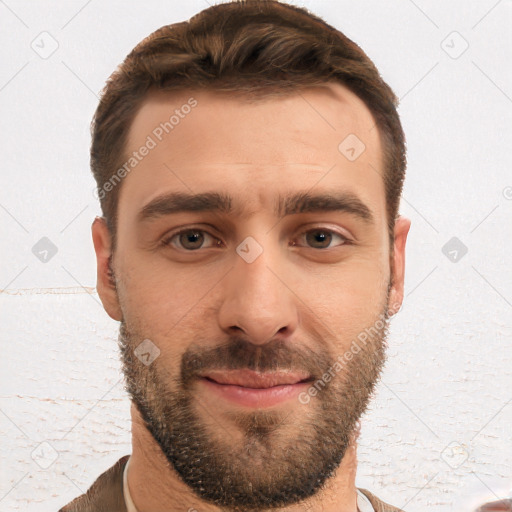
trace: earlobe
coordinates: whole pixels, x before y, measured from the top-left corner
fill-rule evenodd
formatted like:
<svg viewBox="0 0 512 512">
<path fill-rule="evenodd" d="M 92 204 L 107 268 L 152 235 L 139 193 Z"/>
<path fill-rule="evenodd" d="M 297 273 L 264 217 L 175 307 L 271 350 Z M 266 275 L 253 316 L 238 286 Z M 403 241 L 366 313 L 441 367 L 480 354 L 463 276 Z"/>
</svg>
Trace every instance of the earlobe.
<svg viewBox="0 0 512 512">
<path fill-rule="evenodd" d="M 401 307 L 403 301 L 404 291 L 405 259 L 405 254 L 406 242 L 411 223 L 409 219 L 402 216 L 399 216 L 395 223 L 394 231 L 393 264 L 393 273 L 392 284 L 390 292 L 388 307 L 388 313 L 391 316 L 397 313 Z"/>
<path fill-rule="evenodd" d="M 93 242 L 96 255 L 97 267 L 97 290 L 105 310 L 111 318 L 118 321 L 122 321 L 122 314 L 118 299 L 112 267 L 113 254 L 111 250 L 111 236 L 104 217 L 96 217 L 91 227 Z"/>
</svg>

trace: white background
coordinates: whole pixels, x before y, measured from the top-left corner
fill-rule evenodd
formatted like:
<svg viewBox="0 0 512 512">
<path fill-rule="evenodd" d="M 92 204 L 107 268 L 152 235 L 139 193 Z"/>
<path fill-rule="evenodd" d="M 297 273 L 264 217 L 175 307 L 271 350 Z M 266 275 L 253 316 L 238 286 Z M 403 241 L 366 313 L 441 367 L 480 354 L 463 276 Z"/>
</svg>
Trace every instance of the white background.
<svg viewBox="0 0 512 512">
<path fill-rule="evenodd" d="M 407 137 L 409 162 L 401 212 L 413 220 L 407 250 L 406 295 L 404 308 L 392 322 L 388 363 L 376 396 L 364 420 L 360 446 L 357 485 L 408 511 L 468 511 L 480 500 L 504 496 L 512 486 L 512 264 L 512 63 L 512 4 L 511 0 L 453 1 L 310 1 L 299 2 L 360 44 L 401 99 L 399 110 Z M 89 169 L 89 125 L 105 80 L 136 43 L 160 26 L 186 19 L 209 5 L 204 1 L 4 1 L 0 1 L 1 48 L 0 91 L 1 168 L 0 207 L 1 234 L 0 301 L 2 347 L 0 411 L 1 458 L 0 511 L 54 511 L 88 488 L 100 473 L 131 450 L 129 406 L 121 378 L 116 344 L 118 325 L 104 313 L 95 290 L 95 261 L 89 226 L 99 210 Z M 48 237 L 59 250 L 46 264 L 35 257 L 31 248 L 43 237 Z M 455 264 L 441 250 L 455 236 L 469 251 Z M 46 32 L 59 43 L 56 51 L 45 60 L 31 47 L 50 49 L 52 42 Z"/>
</svg>

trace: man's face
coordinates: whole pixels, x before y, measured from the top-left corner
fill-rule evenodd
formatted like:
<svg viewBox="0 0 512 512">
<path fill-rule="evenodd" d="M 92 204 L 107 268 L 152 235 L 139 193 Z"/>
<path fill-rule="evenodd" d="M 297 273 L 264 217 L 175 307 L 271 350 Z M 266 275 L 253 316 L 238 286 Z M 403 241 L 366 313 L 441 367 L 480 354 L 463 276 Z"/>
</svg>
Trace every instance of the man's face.
<svg viewBox="0 0 512 512">
<path fill-rule="evenodd" d="M 117 290 L 98 287 L 107 311 L 121 322 L 120 341 L 128 390 L 147 427 L 178 474 L 202 498 L 225 507 L 260 510 L 288 504 L 315 494 L 339 465 L 378 378 L 384 359 L 388 307 L 401 302 L 401 278 L 392 284 L 383 175 L 382 147 L 374 120 L 364 103 L 346 88 L 333 84 L 253 103 L 244 98 L 218 92 L 154 93 L 145 101 L 132 124 L 127 147 L 127 157 L 151 139 L 156 143 L 123 180 L 118 207 L 117 247 L 113 259 Z M 202 211 L 200 201 L 189 198 L 177 210 L 170 195 L 216 194 L 230 198 L 228 208 Z M 288 199 L 299 194 L 339 199 L 339 209 L 331 209 L 332 203 Z M 183 114 L 168 134 L 156 129 L 178 109 Z M 145 340 L 150 353 L 139 360 L 137 347 Z M 191 109 L 181 109 L 192 96 L 198 104 Z"/>
</svg>

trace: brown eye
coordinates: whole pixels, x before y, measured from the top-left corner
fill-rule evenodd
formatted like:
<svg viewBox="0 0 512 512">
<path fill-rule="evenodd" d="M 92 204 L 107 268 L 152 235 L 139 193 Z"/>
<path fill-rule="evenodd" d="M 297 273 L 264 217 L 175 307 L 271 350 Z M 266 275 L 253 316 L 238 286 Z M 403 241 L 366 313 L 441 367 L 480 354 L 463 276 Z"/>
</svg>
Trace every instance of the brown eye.
<svg viewBox="0 0 512 512">
<path fill-rule="evenodd" d="M 315 230 L 307 233 L 306 236 L 306 240 L 309 245 L 314 248 L 328 248 L 329 245 L 332 239 L 332 234 L 328 232 L 319 230 Z"/>
<path fill-rule="evenodd" d="M 328 249 L 339 246 L 344 245 L 349 243 L 349 239 L 346 237 L 332 230 L 322 228 L 318 228 L 302 232 L 299 238 L 301 240 L 305 240 L 306 247 L 317 249 Z M 330 245 L 336 238 L 342 241 L 334 246 Z"/>
<path fill-rule="evenodd" d="M 204 236 L 201 231 L 195 230 L 189 230 L 179 234 L 179 241 L 182 246 L 183 247 L 188 250 L 194 250 L 199 249 L 202 245 L 204 241 Z"/>
<path fill-rule="evenodd" d="M 207 232 L 201 229 L 192 228 L 188 228 L 173 234 L 163 240 L 162 244 L 166 246 L 171 246 L 189 252 L 204 248 L 204 244 L 210 239 L 209 245 L 206 245 L 206 248 L 217 246 L 221 243 L 218 240 Z"/>
</svg>

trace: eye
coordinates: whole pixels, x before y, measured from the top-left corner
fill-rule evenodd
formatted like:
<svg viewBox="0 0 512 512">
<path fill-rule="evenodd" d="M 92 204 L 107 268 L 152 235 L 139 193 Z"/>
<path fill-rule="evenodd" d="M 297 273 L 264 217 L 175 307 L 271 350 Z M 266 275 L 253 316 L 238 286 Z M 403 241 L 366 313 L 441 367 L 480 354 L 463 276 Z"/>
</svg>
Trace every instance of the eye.
<svg viewBox="0 0 512 512">
<path fill-rule="evenodd" d="M 342 241 L 335 246 L 345 245 L 350 243 L 350 239 L 332 230 L 324 228 L 315 228 L 303 232 L 299 235 L 299 239 L 303 240 L 305 239 L 308 246 L 315 249 L 330 249 L 329 244 L 330 245 L 334 238 Z M 294 241 L 292 245 L 297 245 Z"/>
<path fill-rule="evenodd" d="M 190 252 L 201 249 L 221 246 L 222 242 L 218 239 L 203 229 L 193 227 L 184 229 L 167 236 L 161 243 L 165 246 L 170 246 Z M 298 238 L 301 242 L 305 240 L 307 247 L 315 249 L 328 249 L 350 243 L 350 239 L 333 230 L 319 227 L 301 232 Z M 337 245 L 331 247 L 331 242 L 339 240 Z M 295 246 L 299 245 L 294 240 L 290 245 Z M 305 246 L 302 242 L 300 245 Z"/>
<path fill-rule="evenodd" d="M 162 241 L 162 245 L 168 246 L 171 245 L 180 249 L 184 249 L 187 251 L 192 251 L 204 248 L 205 240 L 211 239 L 215 241 L 212 246 L 218 246 L 222 243 L 206 231 L 198 228 L 188 228 L 177 232 L 169 236 Z M 179 244 L 178 248 L 174 242 L 174 238 Z"/>
</svg>

